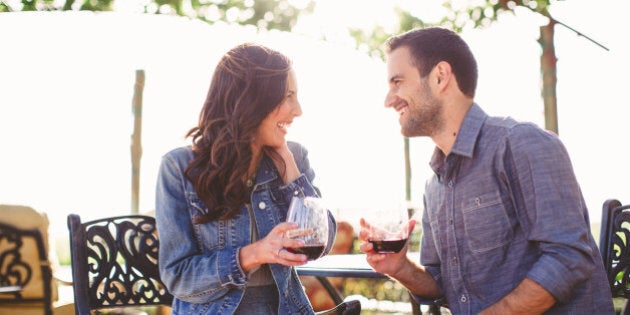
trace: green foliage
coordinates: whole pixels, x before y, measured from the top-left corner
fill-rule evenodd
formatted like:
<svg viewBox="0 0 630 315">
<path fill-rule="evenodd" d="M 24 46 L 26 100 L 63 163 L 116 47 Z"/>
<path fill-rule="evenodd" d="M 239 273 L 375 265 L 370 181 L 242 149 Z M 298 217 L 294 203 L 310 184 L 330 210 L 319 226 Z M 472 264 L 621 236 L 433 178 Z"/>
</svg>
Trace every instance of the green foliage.
<svg viewBox="0 0 630 315">
<path fill-rule="evenodd" d="M 315 5 L 314 0 L 292 1 L 286 0 L 148 0 L 140 6 L 144 13 L 178 15 L 202 20 L 210 24 L 218 22 L 224 22 L 232 24 L 253 25 L 261 29 L 275 29 L 283 31 L 290 31 L 297 21 L 300 14 L 312 12 Z M 70 10 L 103 11 L 110 11 L 114 9 L 116 0 L 83 0 L 79 1 L 71 0 L 62 1 L 48 0 L 23 0 L 18 4 L 9 5 L 4 1 L 0 1 L 0 12 L 27 11 L 66 11 Z M 122 2 L 128 0 L 117 0 Z"/>
<path fill-rule="evenodd" d="M 370 30 L 366 30 L 357 28 L 350 28 L 349 30 L 350 34 L 355 40 L 357 44 L 357 48 L 361 51 L 366 52 L 373 57 L 384 59 L 384 51 L 382 46 L 388 38 L 394 34 L 388 32 L 381 26 L 377 26 Z M 398 16 L 398 27 L 395 33 L 399 33 L 419 27 L 426 27 L 430 25 L 406 11 L 397 7 L 395 9 Z"/>
<path fill-rule="evenodd" d="M 496 21 L 499 15 L 507 12 L 512 14 L 517 7 L 527 8 L 544 16 L 549 16 L 548 9 L 550 2 L 549 0 L 488 0 L 475 2 L 476 5 L 471 5 L 470 2 L 466 6 L 458 7 L 454 6 L 452 2 L 448 1 L 444 2 L 444 5 L 451 13 L 441 21 L 441 25 L 449 28 L 460 33 L 466 26 L 471 26 L 474 28 L 480 28 L 485 27 Z"/>
<path fill-rule="evenodd" d="M 496 21 L 499 15 L 505 13 L 513 13 L 517 7 L 523 7 L 545 16 L 549 16 L 548 8 L 551 4 L 551 0 L 488 0 L 484 1 L 466 2 L 465 6 L 456 6 L 453 1 L 443 1 L 443 5 L 449 13 L 438 22 L 433 24 L 425 22 L 421 19 L 400 8 L 395 9 L 398 16 L 398 27 L 390 33 L 384 30 L 383 26 L 377 26 L 370 30 L 366 30 L 351 28 L 349 31 L 354 39 L 359 50 L 367 52 L 370 56 L 384 58 L 384 53 L 382 45 L 387 38 L 413 29 L 423 27 L 438 26 L 445 27 L 457 32 L 461 32 L 466 27 L 480 28 L 485 27 Z"/>
</svg>

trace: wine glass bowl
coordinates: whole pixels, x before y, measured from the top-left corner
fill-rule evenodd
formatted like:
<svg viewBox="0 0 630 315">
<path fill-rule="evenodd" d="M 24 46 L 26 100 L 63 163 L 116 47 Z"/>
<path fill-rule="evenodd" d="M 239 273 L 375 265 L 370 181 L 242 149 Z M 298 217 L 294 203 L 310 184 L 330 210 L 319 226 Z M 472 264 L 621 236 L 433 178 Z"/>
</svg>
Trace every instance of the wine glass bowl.
<svg viewBox="0 0 630 315">
<path fill-rule="evenodd" d="M 366 215 L 364 219 L 367 224 L 366 229 L 368 233 L 368 242 L 372 243 L 374 251 L 380 253 L 397 253 L 403 248 L 407 241 L 409 234 L 409 223 L 407 211 L 406 207 L 396 207 L 392 209 L 385 209 L 369 211 Z"/>
<path fill-rule="evenodd" d="M 301 247 L 286 248 L 289 252 L 306 255 L 309 260 L 314 260 L 322 256 L 327 245 L 329 232 L 328 219 L 328 211 L 320 197 L 293 197 L 287 215 L 287 222 L 292 222 L 297 223 L 298 227 L 296 229 L 285 232 L 286 237 L 294 239 L 299 239 L 303 240 L 305 245 Z"/>
</svg>

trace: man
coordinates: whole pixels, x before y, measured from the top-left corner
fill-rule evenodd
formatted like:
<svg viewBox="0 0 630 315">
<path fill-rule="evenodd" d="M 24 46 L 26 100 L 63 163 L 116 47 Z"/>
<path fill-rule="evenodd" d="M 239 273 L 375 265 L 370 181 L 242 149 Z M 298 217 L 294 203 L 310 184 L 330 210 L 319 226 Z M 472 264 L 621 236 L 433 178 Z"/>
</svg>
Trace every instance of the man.
<svg viewBox="0 0 630 315">
<path fill-rule="evenodd" d="M 413 30 L 387 41 L 389 90 L 384 105 L 398 111 L 402 135 L 409 137 L 426 136 L 431 138 L 436 146 L 430 165 L 434 172 L 425 187 L 420 266 L 406 256 L 406 247 L 397 254 L 377 254 L 368 240 L 368 223 L 361 219 L 361 250 L 367 254 L 367 261 L 376 271 L 386 274 L 400 282 L 418 299 L 445 299 L 453 314 L 613 314 L 612 300 L 599 251 L 590 231 L 588 212 L 575 177 L 568 154 L 556 135 L 542 130 L 533 124 L 518 122 L 510 118 L 490 117 L 473 101 L 477 82 L 477 64 L 468 46 L 457 34 L 442 28 Z"/>
</svg>

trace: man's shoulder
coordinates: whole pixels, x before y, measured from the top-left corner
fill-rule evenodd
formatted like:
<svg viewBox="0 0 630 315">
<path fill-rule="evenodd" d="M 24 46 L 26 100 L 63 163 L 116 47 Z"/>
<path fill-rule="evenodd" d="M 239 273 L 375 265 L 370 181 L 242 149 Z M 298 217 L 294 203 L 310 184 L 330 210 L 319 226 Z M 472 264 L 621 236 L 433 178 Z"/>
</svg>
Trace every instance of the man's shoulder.
<svg viewBox="0 0 630 315">
<path fill-rule="evenodd" d="M 540 135 L 555 136 L 555 134 L 549 131 L 543 129 L 535 123 L 526 121 L 520 121 L 508 116 L 508 117 L 489 116 L 485 124 L 486 128 L 498 129 L 504 131 L 505 135 L 509 137 L 527 137 L 536 135 Z"/>
</svg>

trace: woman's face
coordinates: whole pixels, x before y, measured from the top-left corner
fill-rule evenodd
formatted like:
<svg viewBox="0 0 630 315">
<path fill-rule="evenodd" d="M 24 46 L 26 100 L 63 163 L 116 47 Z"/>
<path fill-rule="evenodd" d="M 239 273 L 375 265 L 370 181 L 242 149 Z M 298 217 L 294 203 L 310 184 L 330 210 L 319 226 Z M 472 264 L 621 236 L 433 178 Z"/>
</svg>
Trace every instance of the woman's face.
<svg viewBox="0 0 630 315">
<path fill-rule="evenodd" d="M 295 117 L 301 116 L 302 112 L 297 93 L 297 86 L 295 78 L 295 74 L 293 70 L 288 73 L 287 84 L 287 89 L 284 100 L 270 113 L 266 116 L 257 129 L 256 136 L 252 143 L 253 150 L 260 150 L 264 146 L 269 146 L 275 148 L 283 146 L 286 142 L 285 136 L 292 122 Z"/>
</svg>

